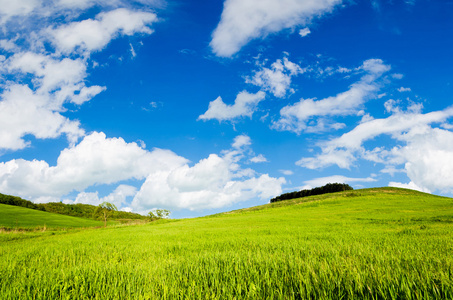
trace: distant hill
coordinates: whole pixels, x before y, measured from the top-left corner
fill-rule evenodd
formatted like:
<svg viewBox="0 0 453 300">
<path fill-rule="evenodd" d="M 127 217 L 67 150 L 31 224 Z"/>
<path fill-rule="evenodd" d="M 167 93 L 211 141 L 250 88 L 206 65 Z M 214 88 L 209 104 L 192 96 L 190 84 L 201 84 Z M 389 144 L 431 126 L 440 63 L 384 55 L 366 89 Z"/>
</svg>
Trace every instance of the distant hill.
<svg viewBox="0 0 453 300">
<path fill-rule="evenodd" d="M 19 197 L 1 194 L 0 195 L 0 204 L 5 204 L 10 205 L 54 213 L 64 215 L 97 220 L 101 220 L 100 216 L 95 214 L 96 206 L 91 205 L 87 204 L 66 204 L 59 202 L 55 202 L 39 204 L 36 204 L 28 200 L 23 199 Z M 126 220 L 147 219 L 147 217 L 139 214 L 135 213 L 120 211 L 113 211 L 109 217 L 111 219 L 119 220 L 121 219 Z"/>
<path fill-rule="evenodd" d="M 45 228 L 66 228 L 89 227 L 103 226 L 103 222 L 89 219 L 63 215 L 32 209 L 22 207 L 3 204 L 0 204 L 0 228 L 19 228 L 23 229 L 40 227 Z"/>
</svg>

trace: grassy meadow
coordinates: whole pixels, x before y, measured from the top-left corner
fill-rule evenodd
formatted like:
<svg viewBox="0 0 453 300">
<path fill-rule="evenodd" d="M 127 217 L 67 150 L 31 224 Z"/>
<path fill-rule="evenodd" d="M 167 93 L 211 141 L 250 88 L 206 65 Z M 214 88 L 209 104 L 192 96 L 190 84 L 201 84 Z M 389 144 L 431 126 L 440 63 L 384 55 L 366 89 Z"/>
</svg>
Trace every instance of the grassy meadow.
<svg viewBox="0 0 453 300">
<path fill-rule="evenodd" d="M 3 204 L 0 204 L 0 228 L 11 229 L 24 229 L 45 228 L 52 229 L 71 228 L 86 227 L 103 226 L 103 222 L 88 219 L 56 214 L 22 207 Z"/>
<path fill-rule="evenodd" d="M 27 234 L 0 243 L 0 299 L 453 299 L 453 199 L 393 188 L 350 191 L 292 200 L 200 218 L 177 220 L 163 220 L 142 225 L 89 229 L 57 235 L 36 235 L 32 238 L 26 238 Z"/>
</svg>

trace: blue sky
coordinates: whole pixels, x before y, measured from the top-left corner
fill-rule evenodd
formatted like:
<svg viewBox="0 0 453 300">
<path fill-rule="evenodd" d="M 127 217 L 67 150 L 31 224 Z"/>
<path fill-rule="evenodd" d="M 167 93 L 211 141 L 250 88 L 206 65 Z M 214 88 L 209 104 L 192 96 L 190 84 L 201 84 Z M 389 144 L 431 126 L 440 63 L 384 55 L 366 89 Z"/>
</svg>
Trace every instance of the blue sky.
<svg viewBox="0 0 453 300">
<path fill-rule="evenodd" d="M 121 209 L 145 214 L 156 207 L 170 209 L 174 218 L 199 216 L 267 203 L 271 198 L 285 192 L 324 185 L 329 182 L 345 182 L 356 188 L 386 186 L 404 187 L 447 196 L 453 196 L 453 56 L 453 1 L 403 0 L 228 0 L 222 1 L 104 0 L 0 1 L 0 193 L 16 195 L 37 202 L 87 203 L 96 205 L 104 201 L 112 202 Z"/>
</svg>

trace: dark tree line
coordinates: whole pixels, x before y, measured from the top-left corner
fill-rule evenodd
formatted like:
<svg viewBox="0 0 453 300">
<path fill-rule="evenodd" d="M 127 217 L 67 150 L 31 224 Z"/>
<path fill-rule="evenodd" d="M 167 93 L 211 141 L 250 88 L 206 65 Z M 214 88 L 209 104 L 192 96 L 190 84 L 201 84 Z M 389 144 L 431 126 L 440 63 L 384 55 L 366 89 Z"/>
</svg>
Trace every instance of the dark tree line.
<svg viewBox="0 0 453 300">
<path fill-rule="evenodd" d="M 27 208 L 45 211 L 45 208 L 39 205 L 27 200 L 25 200 L 19 197 L 1 194 L 0 195 L 0 203 L 3 204 L 11 205 L 15 206 L 19 206 Z"/>
<path fill-rule="evenodd" d="M 280 201 L 306 197 L 311 196 L 337 192 L 351 190 L 353 190 L 353 188 L 347 184 L 333 183 L 329 183 L 324 186 L 320 187 L 318 187 L 308 190 L 304 190 L 287 193 L 281 195 L 271 199 L 270 201 L 271 203 Z"/>
<path fill-rule="evenodd" d="M 90 205 L 86 204 L 67 204 L 60 202 L 53 202 L 49 203 L 37 204 L 19 197 L 0 194 L 0 204 L 4 204 L 24 207 L 27 208 L 65 215 L 78 217 L 103 220 L 103 214 L 99 212 L 99 210 L 97 206 Z M 147 219 L 147 217 L 139 214 L 129 212 L 119 211 L 113 211 L 108 218 L 113 219 Z"/>
</svg>

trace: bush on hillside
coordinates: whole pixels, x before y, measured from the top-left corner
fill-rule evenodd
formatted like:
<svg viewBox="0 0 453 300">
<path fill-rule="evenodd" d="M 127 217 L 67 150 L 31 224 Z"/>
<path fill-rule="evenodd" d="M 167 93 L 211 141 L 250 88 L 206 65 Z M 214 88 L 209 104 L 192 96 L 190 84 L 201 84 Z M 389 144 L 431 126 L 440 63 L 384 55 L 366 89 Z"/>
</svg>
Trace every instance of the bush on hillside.
<svg viewBox="0 0 453 300">
<path fill-rule="evenodd" d="M 311 196 L 337 192 L 349 190 L 353 190 L 353 188 L 347 184 L 333 183 L 329 183 L 324 186 L 320 187 L 313 188 L 315 189 L 297 191 L 283 194 L 274 198 L 273 197 L 270 201 L 271 203 L 280 201 L 306 197 Z"/>
</svg>

